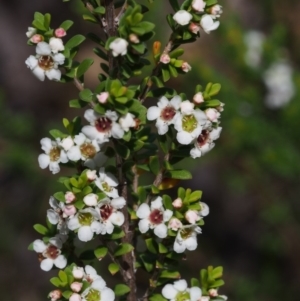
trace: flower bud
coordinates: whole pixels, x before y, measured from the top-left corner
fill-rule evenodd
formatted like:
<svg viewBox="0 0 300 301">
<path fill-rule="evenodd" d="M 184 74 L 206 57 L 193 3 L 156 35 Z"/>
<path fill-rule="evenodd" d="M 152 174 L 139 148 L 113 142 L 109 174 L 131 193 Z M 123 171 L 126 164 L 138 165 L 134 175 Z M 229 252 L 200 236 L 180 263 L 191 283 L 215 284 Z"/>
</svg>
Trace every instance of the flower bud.
<svg viewBox="0 0 300 301">
<path fill-rule="evenodd" d="M 63 147 L 64 150 L 67 151 L 73 146 L 74 146 L 74 142 L 71 136 L 67 136 L 69 137 L 63 139 L 60 143 L 60 146 Z"/>
<path fill-rule="evenodd" d="M 97 174 L 96 176 L 97 171 L 95 170 L 87 170 L 86 174 L 89 181 L 93 181 L 97 178 Z"/>
<path fill-rule="evenodd" d="M 68 192 L 65 193 L 65 197 L 66 203 L 72 203 L 76 198 L 76 197 L 73 192 L 68 191 Z"/>
<path fill-rule="evenodd" d="M 196 222 L 200 220 L 200 218 L 196 211 L 192 210 L 188 210 L 185 214 L 185 217 L 187 221 L 191 224 L 195 224 Z"/>
<path fill-rule="evenodd" d="M 30 39 L 31 42 L 36 44 L 43 41 L 44 39 L 44 37 L 42 35 L 38 34 L 34 34 Z"/>
<path fill-rule="evenodd" d="M 63 209 L 63 217 L 71 216 L 75 215 L 77 211 L 75 206 L 73 205 L 66 205 Z"/>
<path fill-rule="evenodd" d="M 56 32 L 54 32 L 56 37 L 59 38 L 66 36 L 66 32 L 63 28 L 59 28 L 54 31 Z"/>
<path fill-rule="evenodd" d="M 28 27 L 28 32 L 27 30 L 26 35 L 29 39 L 30 38 L 37 32 L 37 29 L 32 27 Z"/>
<path fill-rule="evenodd" d="M 160 62 L 164 64 L 168 64 L 170 61 L 171 60 L 169 55 L 167 54 L 162 54 L 160 58 Z"/>
<path fill-rule="evenodd" d="M 176 218 L 171 218 L 171 219 L 168 224 L 168 228 L 174 230 L 172 231 L 176 231 L 182 227 L 182 224 L 180 220 Z"/>
<path fill-rule="evenodd" d="M 109 93 L 107 92 L 103 92 L 101 93 L 96 96 L 99 102 L 99 103 L 103 104 L 107 103 L 107 100 L 109 96 Z"/>
<path fill-rule="evenodd" d="M 122 56 L 126 55 L 127 51 L 128 43 L 125 39 L 120 38 L 116 38 L 115 40 L 110 43 L 109 48 L 110 49 L 112 50 L 112 53 L 114 57 L 121 55 Z"/>
<path fill-rule="evenodd" d="M 76 293 L 74 293 L 70 296 L 69 301 L 81 301 L 82 300 L 80 295 Z"/>
<path fill-rule="evenodd" d="M 153 53 L 154 56 L 160 53 L 161 47 L 161 43 L 159 41 L 155 41 L 153 44 L 153 45 L 152 49 Z"/>
<path fill-rule="evenodd" d="M 140 41 L 137 35 L 132 33 L 132 34 L 129 35 L 129 41 L 135 44 L 139 43 Z"/>
<path fill-rule="evenodd" d="M 179 25 L 183 26 L 189 24 L 190 20 L 191 22 L 192 16 L 189 12 L 188 12 L 184 10 L 180 10 L 178 11 L 174 14 L 173 18 Z"/>
<path fill-rule="evenodd" d="M 73 282 L 70 287 L 71 287 L 72 291 L 77 293 L 81 291 L 80 290 L 82 289 L 83 284 L 79 282 Z"/>
<path fill-rule="evenodd" d="M 173 207 L 177 209 L 181 208 L 183 204 L 183 203 L 181 198 L 179 198 L 175 199 L 172 203 Z"/>
<path fill-rule="evenodd" d="M 205 113 L 208 119 L 212 122 L 217 122 L 219 117 L 220 117 L 220 113 L 218 112 L 219 111 L 213 108 L 208 108 L 210 109 L 205 110 Z"/>
<path fill-rule="evenodd" d="M 209 13 L 210 11 L 210 14 L 214 16 L 219 18 L 223 12 L 222 7 L 221 5 L 217 4 L 211 7 Z"/>
<path fill-rule="evenodd" d="M 192 33 L 196 34 L 200 31 L 200 27 L 199 25 L 192 22 L 191 24 L 190 22 L 189 29 Z"/>
<path fill-rule="evenodd" d="M 83 202 L 88 206 L 96 206 L 98 202 L 98 196 L 95 194 L 91 193 L 87 195 L 83 198 Z"/>
<path fill-rule="evenodd" d="M 62 292 L 59 290 L 54 290 L 50 292 L 48 296 L 50 299 L 51 297 L 51 301 L 55 301 L 59 300 L 62 296 Z"/>
<path fill-rule="evenodd" d="M 72 274 L 75 279 L 82 279 L 84 275 L 84 271 L 83 268 L 79 267 L 73 267 Z"/>
<path fill-rule="evenodd" d="M 210 297 L 214 297 L 218 296 L 218 293 L 216 289 L 210 289 L 208 292 L 208 293 Z"/>
<path fill-rule="evenodd" d="M 193 98 L 194 103 L 199 104 L 203 103 L 204 101 L 204 100 L 202 92 L 199 92 L 195 94 Z"/>
<path fill-rule="evenodd" d="M 206 5 L 206 3 L 202 0 L 193 0 L 192 4 L 192 8 L 196 11 L 199 12 L 203 12 Z"/>
<path fill-rule="evenodd" d="M 189 72 L 192 68 L 187 62 L 183 62 L 182 66 L 181 67 L 184 72 Z"/>
<path fill-rule="evenodd" d="M 56 53 L 60 51 L 63 51 L 64 49 L 63 41 L 59 38 L 52 37 L 51 39 L 50 37 L 49 45 L 53 53 Z"/>
</svg>

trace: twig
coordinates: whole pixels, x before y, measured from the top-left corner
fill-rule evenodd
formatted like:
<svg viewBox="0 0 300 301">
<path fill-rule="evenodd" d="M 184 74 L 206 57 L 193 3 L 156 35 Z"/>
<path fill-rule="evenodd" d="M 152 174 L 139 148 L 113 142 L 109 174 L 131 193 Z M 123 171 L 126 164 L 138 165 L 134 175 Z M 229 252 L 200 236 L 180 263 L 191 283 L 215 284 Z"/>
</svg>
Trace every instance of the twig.
<svg viewBox="0 0 300 301">
<path fill-rule="evenodd" d="M 120 19 L 121 18 L 125 11 L 127 7 L 127 0 L 125 0 L 125 1 L 119 13 L 118 12 L 118 16 L 115 18 L 115 22 L 118 27 Z"/>
<path fill-rule="evenodd" d="M 84 89 L 84 85 L 79 79 L 75 77 L 74 79 L 74 83 L 77 88 L 79 91 L 83 91 Z"/>
<path fill-rule="evenodd" d="M 137 193 L 138 187 L 138 181 L 139 177 L 138 170 L 136 165 L 134 165 L 132 169 L 133 174 L 134 173 L 133 183 L 132 187 L 133 185 L 133 190 L 136 194 Z"/>
</svg>

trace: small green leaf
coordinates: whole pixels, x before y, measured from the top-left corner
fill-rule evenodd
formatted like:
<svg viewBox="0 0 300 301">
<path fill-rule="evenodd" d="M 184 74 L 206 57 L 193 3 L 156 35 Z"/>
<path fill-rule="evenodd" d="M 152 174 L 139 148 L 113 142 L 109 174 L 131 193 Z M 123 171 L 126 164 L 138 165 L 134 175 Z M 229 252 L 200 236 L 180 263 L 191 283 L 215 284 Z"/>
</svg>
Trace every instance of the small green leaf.
<svg viewBox="0 0 300 301">
<path fill-rule="evenodd" d="M 76 35 L 74 36 L 65 44 L 65 48 L 67 48 L 71 49 L 76 47 L 80 45 L 86 38 L 82 35 Z"/>
<path fill-rule="evenodd" d="M 66 290 L 68 291 L 64 291 L 62 294 L 64 298 L 69 299 L 73 293 L 72 291 Z"/>
<path fill-rule="evenodd" d="M 167 301 L 167 299 L 165 299 L 162 295 L 158 294 L 156 294 L 152 295 L 149 299 L 149 301 Z"/>
<path fill-rule="evenodd" d="M 121 256 L 127 253 L 132 251 L 134 248 L 131 244 L 127 243 L 123 243 L 121 244 L 117 247 L 115 251 L 114 256 Z"/>
<path fill-rule="evenodd" d="M 58 275 L 60 279 L 62 284 L 67 284 L 68 282 L 68 278 L 66 273 L 62 270 L 60 270 L 58 274 Z"/>
<path fill-rule="evenodd" d="M 162 254 L 164 254 L 168 252 L 168 249 L 167 248 L 164 244 L 160 243 L 158 245 L 159 249 L 159 253 Z"/>
<path fill-rule="evenodd" d="M 100 14 L 105 14 L 105 7 L 101 6 L 99 6 L 93 10 L 95 11 L 93 12 Z"/>
<path fill-rule="evenodd" d="M 160 169 L 160 165 L 159 161 L 158 156 L 150 156 L 149 161 L 149 166 L 152 173 L 156 175 L 159 173 Z"/>
<path fill-rule="evenodd" d="M 60 279 L 58 277 L 54 277 L 50 279 L 50 281 L 53 285 L 57 287 L 61 287 L 62 285 Z"/>
<path fill-rule="evenodd" d="M 169 80 L 170 79 L 170 75 L 169 71 L 167 67 L 163 66 L 162 71 L 162 75 L 164 83 L 165 82 Z"/>
<path fill-rule="evenodd" d="M 168 178 L 184 180 L 192 179 L 192 175 L 189 171 L 185 170 L 171 170 L 166 172 L 166 177 Z"/>
<path fill-rule="evenodd" d="M 91 102 L 93 99 L 93 94 L 91 90 L 89 89 L 86 89 L 82 90 L 79 94 L 80 99 L 87 102 Z"/>
<path fill-rule="evenodd" d="M 223 275 L 223 267 L 221 266 L 214 268 L 212 272 L 213 277 L 214 279 L 221 278 Z"/>
<path fill-rule="evenodd" d="M 197 286 L 195 287 L 200 287 L 200 284 L 198 279 L 196 278 L 192 278 L 191 281 L 191 285 L 192 287 Z"/>
<path fill-rule="evenodd" d="M 201 199 L 202 195 L 202 191 L 195 191 L 193 192 L 189 195 L 188 200 L 190 203 L 193 202 L 194 202 Z"/>
<path fill-rule="evenodd" d="M 52 137 L 56 139 L 57 138 L 63 138 L 67 137 L 67 135 L 63 133 L 59 130 L 55 129 L 51 130 L 49 132 Z"/>
<path fill-rule="evenodd" d="M 179 272 L 177 271 L 171 271 L 165 270 L 161 272 L 160 276 L 161 278 L 176 279 L 180 279 L 181 276 Z"/>
<path fill-rule="evenodd" d="M 36 231 L 42 235 L 47 235 L 49 231 L 46 227 L 40 224 L 35 224 L 33 227 Z"/>
<path fill-rule="evenodd" d="M 129 291 L 130 293 L 130 289 L 127 285 L 121 284 L 117 284 L 114 289 L 115 295 L 118 296 L 122 296 L 128 293 Z"/>
<path fill-rule="evenodd" d="M 177 58 L 182 55 L 184 54 L 184 49 L 180 48 L 178 48 L 169 53 L 170 58 Z"/>
<path fill-rule="evenodd" d="M 30 251 L 34 251 L 33 244 L 33 242 L 29 244 L 28 249 Z"/>
<path fill-rule="evenodd" d="M 213 96 L 218 94 L 221 89 L 221 85 L 218 83 L 214 84 L 213 84 L 208 92 L 209 96 Z"/>
<path fill-rule="evenodd" d="M 59 27 L 59 28 L 63 28 L 66 32 L 74 23 L 74 22 L 70 20 L 67 20 L 63 22 Z"/>
<path fill-rule="evenodd" d="M 87 103 L 78 99 L 74 99 L 69 101 L 69 106 L 72 108 L 82 108 L 86 106 L 87 104 Z"/>
<path fill-rule="evenodd" d="M 113 275 L 115 275 L 119 270 L 120 269 L 118 264 L 114 263 L 110 263 L 112 264 L 109 264 L 108 268 L 109 272 Z"/>
<path fill-rule="evenodd" d="M 94 62 L 94 60 L 92 59 L 86 59 L 82 61 L 77 69 L 76 77 L 77 75 L 77 77 L 81 77 L 89 68 Z"/>
<path fill-rule="evenodd" d="M 180 7 L 178 3 L 178 0 L 169 0 L 170 4 L 175 12 L 179 11 L 180 9 Z"/>
<path fill-rule="evenodd" d="M 210 288 L 213 288 L 222 286 L 226 283 L 221 279 L 220 279 L 218 280 L 217 280 L 212 284 L 209 285 Z"/>
<path fill-rule="evenodd" d="M 147 248 L 151 253 L 156 254 L 158 253 L 158 246 L 156 242 L 153 238 L 148 238 L 150 239 L 146 239 L 145 241 Z"/>
<path fill-rule="evenodd" d="M 61 201 L 61 202 L 65 202 L 66 201 L 65 198 L 65 194 L 62 192 L 57 192 L 53 195 L 55 199 Z"/>
<path fill-rule="evenodd" d="M 109 250 L 105 247 L 101 247 L 97 248 L 95 251 L 94 249 L 94 254 L 99 261 L 103 259 L 106 255 L 108 251 Z"/>
</svg>

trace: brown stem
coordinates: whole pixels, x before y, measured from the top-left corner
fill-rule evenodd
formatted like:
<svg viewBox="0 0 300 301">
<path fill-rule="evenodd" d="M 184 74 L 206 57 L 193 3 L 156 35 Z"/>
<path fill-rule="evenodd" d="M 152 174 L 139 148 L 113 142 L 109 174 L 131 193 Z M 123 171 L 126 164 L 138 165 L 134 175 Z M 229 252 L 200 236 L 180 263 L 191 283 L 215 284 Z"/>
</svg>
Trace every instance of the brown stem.
<svg viewBox="0 0 300 301">
<path fill-rule="evenodd" d="M 79 79 L 75 77 L 74 79 L 74 83 L 77 88 L 79 91 L 83 91 L 84 89 L 84 85 Z"/>
</svg>

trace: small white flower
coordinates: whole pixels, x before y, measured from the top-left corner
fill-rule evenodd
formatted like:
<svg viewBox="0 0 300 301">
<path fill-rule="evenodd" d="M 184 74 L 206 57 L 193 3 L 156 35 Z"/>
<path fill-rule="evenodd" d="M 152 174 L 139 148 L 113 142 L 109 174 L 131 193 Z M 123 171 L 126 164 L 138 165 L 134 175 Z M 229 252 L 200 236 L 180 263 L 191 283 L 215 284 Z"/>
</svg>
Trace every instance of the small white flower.
<svg viewBox="0 0 300 301">
<path fill-rule="evenodd" d="M 42 150 L 44 150 L 45 154 L 40 154 L 38 158 L 38 160 L 40 168 L 44 169 L 48 167 L 49 165 L 50 172 L 51 170 L 53 174 L 59 173 L 60 169 L 59 163 L 67 163 L 68 159 L 65 151 L 59 147 L 59 143 L 48 138 L 44 138 L 40 141 Z"/>
<path fill-rule="evenodd" d="M 182 300 L 195 301 L 199 301 L 202 295 L 202 291 L 199 287 L 195 287 L 189 288 L 188 287 L 186 280 L 182 279 L 174 282 L 174 284 L 168 284 L 163 287 L 162 292 L 163 297 L 164 297 L 169 300 L 173 301 Z"/>
<path fill-rule="evenodd" d="M 79 240 L 86 242 L 91 240 L 93 238 L 94 234 L 94 233 L 99 234 L 102 230 L 102 226 L 99 220 L 100 217 L 96 210 L 92 208 L 88 208 L 86 209 L 80 210 L 75 216 L 68 221 L 68 226 L 70 230 L 75 231 L 73 230 L 78 230 L 78 236 Z"/>
<path fill-rule="evenodd" d="M 110 49 L 112 50 L 112 53 L 114 57 L 121 55 L 122 56 L 126 55 L 127 53 L 128 42 L 124 39 L 120 38 L 116 38 L 113 42 L 110 43 L 109 48 Z"/>
<path fill-rule="evenodd" d="M 95 181 L 95 183 L 100 190 L 104 192 L 107 196 L 114 198 L 119 197 L 119 195 L 117 189 L 114 187 L 117 187 L 119 183 L 115 176 L 108 172 L 108 173 L 103 172 L 106 170 L 104 168 L 100 168 L 99 175 L 99 176 Z"/>
<path fill-rule="evenodd" d="M 173 18 L 179 25 L 183 26 L 189 24 L 190 20 L 191 22 L 192 16 L 189 12 L 188 12 L 184 10 L 180 10 L 178 11 L 174 14 Z"/>
<path fill-rule="evenodd" d="M 53 53 L 58 53 L 59 51 L 63 51 L 64 49 L 64 47 L 62 39 L 54 37 L 51 37 L 49 41 L 49 45 Z"/>
<path fill-rule="evenodd" d="M 204 15 L 203 15 L 200 22 L 200 25 L 207 34 L 208 34 L 212 31 L 217 29 L 219 27 L 220 23 L 219 21 L 214 21 L 214 18 L 210 15 L 206 15 L 208 14 Z"/>
<path fill-rule="evenodd" d="M 215 5 L 210 8 L 210 14 L 211 14 L 213 18 L 219 18 L 223 12 L 222 6 L 218 4 Z"/>
<path fill-rule="evenodd" d="M 66 151 L 68 151 L 74 144 L 74 142 L 71 136 L 67 136 L 69 137 L 63 139 L 60 143 L 60 146 Z"/>
<path fill-rule="evenodd" d="M 218 118 L 219 119 L 221 115 L 219 111 L 213 108 L 209 108 L 205 110 L 205 113 L 208 119 L 212 122 L 218 122 Z"/>
<path fill-rule="evenodd" d="M 95 194 L 93 193 L 91 193 L 87 195 L 83 198 L 83 202 L 88 206 L 96 206 L 98 202 L 99 197 Z"/>
<path fill-rule="evenodd" d="M 197 109 L 195 110 L 191 108 L 195 105 L 188 101 L 184 101 L 182 107 L 181 114 L 177 117 L 175 121 L 174 126 L 178 133 L 176 137 L 179 143 L 185 145 L 190 144 L 193 140 L 199 136 L 202 131 L 203 126 L 207 123 L 207 118 L 204 112 Z"/>
<path fill-rule="evenodd" d="M 162 201 L 162 197 L 157 197 L 153 202 L 152 200 L 150 208 L 148 204 L 144 203 L 140 205 L 136 213 L 141 220 L 139 222 L 139 229 L 141 233 L 146 233 L 150 229 L 154 229 L 154 234 L 160 238 L 164 238 L 167 237 L 167 226 L 164 224 L 172 218 L 173 213 L 172 211 L 163 207 Z"/>
<path fill-rule="evenodd" d="M 36 56 L 30 55 L 25 62 L 28 68 L 30 68 L 33 73 L 39 80 L 44 81 L 46 75 L 49 80 L 60 80 L 61 76 L 61 72 L 58 68 L 58 66 L 63 64 L 65 59 L 64 55 L 60 53 L 53 54 L 51 48 L 49 44 L 45 42 L 39 42 L 36 47 Z"/>
<path fill-rule="evenodd" d="M 166 134 L 169 128 L 169 125 L 174 124 L 175 119 L 177 118 L 179 114 L 179 110 L 181 102 L 181 98 L 178 95 L 173 97 L 170 101 L 165 97 L 161 97 L 157 104 L 157 106 L 153 106 L 149 108 L 148 107 L 147 115 L 147 119 L 153 121 L 151 120 L 156 120 L 156 126 L 158 130 L 158 135 L 162 135 Z"/>
<path fill-rule="evenodd" d="M 193 159 L 200 157 L 211 150 L 214 146 L 215 145 L 213 141 L 219 138 L 222 129 L 223 128 L 219 127 L 211 130 L 207 129 L 203 129 L 199 136 L 197 138 L 194 143 L 194 148 L 191 149 L 190 154 Z"/>
<path fill-rule="evenodd" d="M 135 127 L 136 125 L 135 116 L 133 114 L 129 113 L 128 113 L 124 116 L 123 116 L 119 119 L 119 123 L 122 128 L 125 132 L 128 132 L 130 128 Z"/>
<path fill-rule="evenodd" d="M 204 101 L 204 100 L 202 92 L 199 92 L 195 94 L 193 98 L 194 103 L 199 104 L 203 103 Z"/>
<path fill-rule="evenodd" d="M 199 12 L 203 12 L 206 5 L 206 4 L 207 3 L 202 0 L 193 0 L 192 4 L 192 8 L 196 11 Z"/>
<path fill-rule="evenodd" d="M 28 27 L 28 32 L 27 30 L 26 35 L 29 39 L 30 38 L 34 35 L 36 34 L 37 30 L 37 29 L 32 27 Z"/>
<path fill-rule="evenodd" d="M 124 131 L 118 122 L 117 124 L 118 115 L 116 112 L 108 110 L 106 111 L 105 115 L 100 115 L 91 109 L 90 109 L 85 112 L 84 116 L 87 121 L 91 124 L 82 128 L 82 133 L 86 135 L 89 139 L 94 140 L 94 139 L 100 144 L 109 141 L 109 138 L 112 137 L 116 139 L 121 139 L 124 135 Z"/>
<path fill-rule="evenodd" d="M 62 236 L 57 235 L 56 237 L 50 239 L 49 243 L 45 244 L 42 240 L 35 240 L 33 243 L 33 247 L 34 251 L 41 254 L 44 259 L 41 261 L 40 266 L 42 270 L 46 271 L 50 271 L 54 264 L 58 269 L 63 269 L 67 264 L 67 260 L 65 256 L 61 255 L 61 251 L 62 245 L 66 238 Z"/>
<path fill-rule="evenodd" d="M 190 225 L 192 226 L 185 226 L 183 227 L 179 230 L 175 239 L 173 248 L 175 252 L 179 253 L 183 253 L 186 249 L 192 251 L 196 249 L 198 244 L 197 243 L 197 234 L 201 232 L 201 228 L 195 225 Z"/>
</svg>

